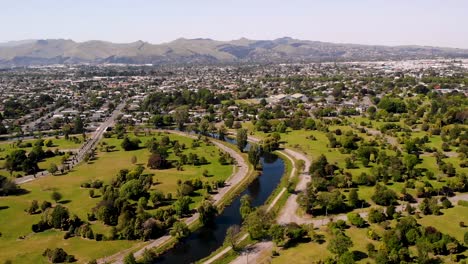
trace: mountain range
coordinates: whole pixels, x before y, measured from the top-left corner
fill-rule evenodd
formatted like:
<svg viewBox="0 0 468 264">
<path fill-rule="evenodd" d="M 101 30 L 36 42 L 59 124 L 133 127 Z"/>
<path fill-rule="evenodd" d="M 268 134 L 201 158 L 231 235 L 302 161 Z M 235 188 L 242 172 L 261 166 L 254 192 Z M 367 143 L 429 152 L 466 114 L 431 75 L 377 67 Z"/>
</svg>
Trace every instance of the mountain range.
<svg viewBox="0 0 468 264">
<path fill-rule="evenodd" d="M 156 65 L 171 64 L 203 64 L 258 63 L 301 62 L 350 61 L 438 58 L 468 58 L 468 49 L 446 48 L 422 46 L 387 46 L 342 44 L 295 39 L 288 37 L 271 40 L 252 40 L 244 38 L 230 41 L 221 41 L 200 38 L 196 39 L 187 39 L 181 38 L 168 43 L 156 44 L 140 41 L 124 44 L 99 41 L 76 42 L 72 40 L 64 39 L 26 40 L 0 43 L 0 66 L 7 67 L 38 65 L 92 63 L 90 64 L 111 63 L 136 64 L 152 64 Z"/>
</svg>

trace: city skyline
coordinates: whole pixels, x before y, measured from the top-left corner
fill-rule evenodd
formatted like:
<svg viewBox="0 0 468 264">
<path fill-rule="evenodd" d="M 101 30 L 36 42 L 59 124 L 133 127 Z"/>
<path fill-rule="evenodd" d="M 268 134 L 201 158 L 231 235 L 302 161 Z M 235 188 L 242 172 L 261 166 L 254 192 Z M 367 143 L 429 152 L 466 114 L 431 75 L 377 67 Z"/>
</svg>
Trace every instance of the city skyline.
<svg viewBox="0 0 468 264">
<path fill-rule="evenodd" d="M 286 36 L 299 39 L 339 43 L 348 43 L 378 45 L 418 45 L 463 48 L 468 48 L 468 29 L 462 26 L 468 24 L 468 17 L 463 15 L 468 8 L 468 3 L 456 0 L 446 1 L 431 0 L 427 1 L 416 0 L 409 3 L 400 0 L 394 1 L 371 1 L 367 0 L 351 1 L 334 0 L 329 2 L 296 0 L 286 4 L 279 1 L 250 1 L 241 0 L 234 3 L 222 3 L 209 0 L 193 2 L 179 0 L 168 3 L 160 1 L 102 1 L 95 3 L 87 0 L 78 2 L 49 0 L 38 2 L 27 0 L 3 3 L 0 19 L 0 23 L 9 26 L 3 27 L 0 42 L 30 39 L 72 39 L 79 42 L 91 40 L 101 40 L 119 43 L 127 43 L 141 40 L 156 44 L 169 42 L 179 38 L 208 38 L 225 41 L 244 37 L 250 39 L 274 39 Z"/>
</svg>

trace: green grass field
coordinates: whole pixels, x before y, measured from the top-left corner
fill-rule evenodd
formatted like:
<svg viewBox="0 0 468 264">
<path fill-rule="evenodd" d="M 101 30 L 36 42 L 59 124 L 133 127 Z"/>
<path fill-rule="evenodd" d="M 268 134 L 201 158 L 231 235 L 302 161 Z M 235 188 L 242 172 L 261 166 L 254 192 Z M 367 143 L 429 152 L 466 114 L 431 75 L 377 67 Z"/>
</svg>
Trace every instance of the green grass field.
<svg viewBox="0 0 468 264">
<path fill-rule="evenodd" d="M 139 241 L 96 241 L 79 238 L 63 239 L 64 232 L 51 230 L 41 233 L 33 233 L 30 225 L 39 222 L 41 214 L 29 215 L 25 212 L 32 200 L 36 200 L 40 203 L 45 200 L 51 201 L 50 196 L 53 190 L 59 191 L 63 196 L 64 205 L 69 208 L 70 212 L 77 215 L 83 220 L 87 220 L 87 215 L 100 200 L 99 198 L 90 198 L 88 190 L 80 187 L 81 183 L 94 179 L 99 179 L 108 184 L 119 170 L 136 166 L 131 163 L 132 156 L 137 156 L 137 162 L 145 166 L 150 152 L 144 148 L 133 151 L 123 151 L 120 147 L 120 140 L 114 138 L 104 139 L 109 145 L 115 145 L 117 150 L 113 152 L 98 152 L 97 159 L 89 163 L 82 163 L 66 175 L 58 176 L 50 176 L 22 185 L 29 193 L 18 196 L 0 197 L 0 231 L 2 235 L 0 239 L 0 260 L 11 260 L 15 263 L 45 263 L 45 258 L 40 255 L 47 248 L 62 247 L 69 253 L 75 255 L 79 263 L 85 263 L 92 259 L 106 256 L 140 243 Z M 233 172 L 233 166 L 218 164 L 218 149 L 213 145 L 208 146 L 204 143 L 196 149 L 190 149 L 192 139 L 176 135 L 170 135 L 170 140 L 178 140 L 188 146 L 184 153 L 192 152 L 206 158 L 210 164 L 199 166 L 184 166 L 184 171 L 178 171 L 174 168 L 163 170 L 145 170 L 145 173 L 154 173 L 154 180 L 158 180 L 159 184 L 152 187 L 166 193 L 170 192 L 175 194 L 178 179 L 184 180 L 195 178 L 203 178 L 202 173 L 206 168 L 211 176 L 203 180 L 212 180 L 225 179 Z M 92 227 L 95 233 L 106 233 L 111 229 L 100 223 L 93 223 Z M 196 202 L 200 201 L 201 197 L 195 197 L 192 208 L 196 207 Z M 143 142 L 147 141 L 151 136 L 140 137 Z M 170 153 L 169 159 L 174 159 L 174 154 Z M 156 138 L 161 137 L 154 134 Z M 19 237 L 26 237 L 20 240 Z"/>
<path fill-rule="evenodd" d="M 4 160 L 8 154 L 17 149 L 21 149 L 27 152 L 31 151 L 32 147 L 23 148 L 19 148 L 16 141 L 9 141 L 0 143 L 0 175 L 9 177 L 10 173 L 4 169 Z M 49 150 L 54 151 L 57 149 L 63 151 L 71 150 L 80 148 L 81 143 L 74 142 L 70 140 L 67 140 L 63 137 L 56 138 L 54 137 L 50 137 L 42 139 L 46 140 L 52 140 L 53 146 L 49 147 L 43 146 L 43 150 L 45 151 Z M 54 156 L 56 157 L 47 158 L 38 163 L 39 168 L 42 170 L 46 170 L 50 163 L 54 163 L 58 165 L 61 163 L 61 156 Z M 24 143 L 30 143 L 34 144 L 37 139 L 30 139 L 22 141 Z M 24 172 L 14 172 L 12 176 L 16 177 L 16 175 L 24 175 Z"/>
</svg>

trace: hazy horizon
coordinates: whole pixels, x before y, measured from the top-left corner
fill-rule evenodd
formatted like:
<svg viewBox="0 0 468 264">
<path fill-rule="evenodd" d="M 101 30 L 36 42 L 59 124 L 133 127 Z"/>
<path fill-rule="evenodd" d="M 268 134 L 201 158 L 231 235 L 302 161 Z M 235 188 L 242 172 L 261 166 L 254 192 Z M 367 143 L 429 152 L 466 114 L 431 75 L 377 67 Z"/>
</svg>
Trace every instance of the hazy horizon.
<svg viewBox="0 0 468 264">
<path fill-rule="evenodd" d="M 128 43 L 140 40 L 155 44 L 167 43 L 180 38 L 207 38 L 223 41 L 245 38 L 259 40 L 269 40 L 288 36 L 296 39 L 326 42 L 392 46 L 409 45 L 468 48 L 468 19 L 465 14 L 468 9 L 468 1 L 456 0 L 417 0 L 409 1 L 397 0 L 393 1 L 373 0 L 342 0 L 320 1 L 292 0 L 287 2 L 276 0 L 263 0 L 253 1 L 241 0 L 231 3 L 210 0 L 192 1 L 175 0 L 170 2 L 137 0 L 68 1 L 50 0 L 38 1 L 26 0 L 2 2 L 0 22 L 3 26 L 0 36 L 0 42 L 4 42 L 34 39 L 71 39 L 78 42 L 98 40 L 120 43 Z"/>
</svg>

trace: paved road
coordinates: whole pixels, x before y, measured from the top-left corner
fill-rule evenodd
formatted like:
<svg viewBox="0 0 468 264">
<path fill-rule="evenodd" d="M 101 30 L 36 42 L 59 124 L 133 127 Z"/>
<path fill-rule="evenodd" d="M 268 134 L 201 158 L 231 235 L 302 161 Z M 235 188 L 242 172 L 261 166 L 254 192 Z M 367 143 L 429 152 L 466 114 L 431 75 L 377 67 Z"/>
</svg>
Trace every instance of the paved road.
<svg viewBox="0 0 468 264">
<path fill-rule="evenodd" d="M 125 102 L 120 103 L 113 112 L 112 115 L 101 124 L 92 135 L 90 139 L 89 137 L 84 144 L 78 150 L 76 154 L 72 156 L 70 161 L 67 163 L 70 170 L 72 168 L 81 162 L 84 158 L 87 152 L 96 146 L 99 141 L 102 137 L 107 128 L 115 124 L 116 118 L 122 113 L 121 111 L 125 105 Z M 51 174 L 46 171 L 42 171 L 34 175 L 28 175 L 20 178 L 16 178 L 15 181 L 16 184 L 21 184 L 29 182 L 37 179 L 43 177 L 47 176 Z"/>
<path fill-rule="evenodd" d="M 245 159 L 233 149 L 221 143 L 216 141 L 212 141 L 217 147 L 225 152 L 229 153 L 229 155 L 235 159 L 237 168 L 233 173 L 226 181 L 225 187 L 218 190 L 218 193 L 213 196 L 212 197 L 215 205 L 218 205 L 222 198 L 234 188 L 243 180 L 247 177 L 248 173 L 248 165 Z M 148 250 L 153 248 L 158 247 L 169 241 L 172 237 L 168 234 L 152 241 L 148 244 L 134 253 L 135 258 L 137 259 L 141 258 L 145 250 L 148 249 Z M 122 264 L 124 257 L 135 249 L 131 248 L 119 252 L 115 254 L 98 260 L 98 263 L 105 263 L 109 262 Z M 188 225 L 193 224 L 198 218 L 200 214 L 196 213 L 190 217 L 185 219 L 184 222 Z M 196 136 L 178 131 L 163 130 L 161 131 L 177 134 L 188 137 L 196 138 Z"/>
</svg>

